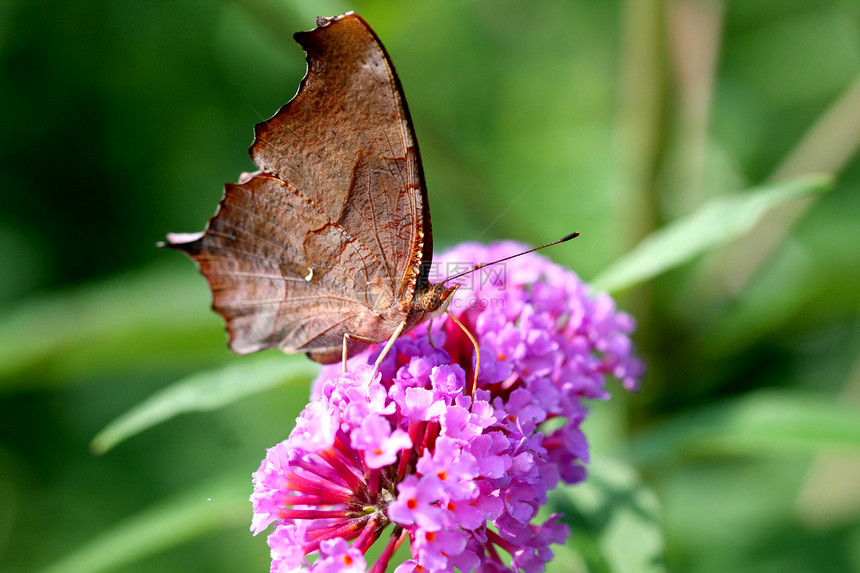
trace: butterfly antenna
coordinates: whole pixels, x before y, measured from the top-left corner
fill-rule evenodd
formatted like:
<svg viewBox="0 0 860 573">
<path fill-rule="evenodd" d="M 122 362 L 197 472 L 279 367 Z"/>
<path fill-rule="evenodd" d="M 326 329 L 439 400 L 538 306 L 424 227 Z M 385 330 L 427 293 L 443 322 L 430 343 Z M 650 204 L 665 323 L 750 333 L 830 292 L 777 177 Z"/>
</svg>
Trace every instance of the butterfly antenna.
<svg viewBox="0 0 860 573">
<path fill-rule="evenodd" d="M 440 283 L 445 283 L 449 281 L 471 273 L 485 267 L 493 265 L 555 245 L 566 242 L 580 235 L 580 232 L 574 232 L 553 242 L 509 256 L 487 263 L 478 263 L 473 268 L 447 277 Z"/>
</svg>

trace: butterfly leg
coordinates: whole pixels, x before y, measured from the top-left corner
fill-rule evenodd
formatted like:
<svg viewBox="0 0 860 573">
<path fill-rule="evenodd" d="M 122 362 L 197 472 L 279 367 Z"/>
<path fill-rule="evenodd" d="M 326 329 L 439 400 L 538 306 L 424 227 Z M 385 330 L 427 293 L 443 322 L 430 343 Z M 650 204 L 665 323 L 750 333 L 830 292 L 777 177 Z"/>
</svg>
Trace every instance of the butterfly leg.
<svg viewBox="0 0 860 573">
<path fill-rule="evenodd" d="M 369 338 L 356 335 L 348 333 L 344 333 L 343 339 L 342 360 L 342 368 L 343 373 L 347 373 L 348 347 L 348 342 L 350 339 L 368 343 L 374 343 L 378 341 Z"/>
<path fill-rule="evenodd" d="M 381 363 L 392 347 L 394 343 L 403 331 L 405 328 L 407 323 L 403 320 L 394 331 L 375 362 L 373 370 L 369 380 L 372 380 L 375 376 Z"/>
<path fill-rule="evenodd" d="M 434 348 L 438 348 L 434 342 L 433 340 L 432 333 L 432 326 L 434 319 L 430 319 L 428 322 L 428 327 L 427 332 L 428 336 L 428 340 L 430 343 Z"/>
<path fill-rule="evenodd" d="M 445 309 L 445 312 L 462 330 L 471 341 L 475 349 L 475 355 L 476 357 L 473 382 L 471 388 L 467 387 L 463 395 L 470 395 L 473 399 L 477 387 L 478 375 L 480 363 L 480 349 L 474 337 L 466 327 L 449 311 Z"/>
</svg>

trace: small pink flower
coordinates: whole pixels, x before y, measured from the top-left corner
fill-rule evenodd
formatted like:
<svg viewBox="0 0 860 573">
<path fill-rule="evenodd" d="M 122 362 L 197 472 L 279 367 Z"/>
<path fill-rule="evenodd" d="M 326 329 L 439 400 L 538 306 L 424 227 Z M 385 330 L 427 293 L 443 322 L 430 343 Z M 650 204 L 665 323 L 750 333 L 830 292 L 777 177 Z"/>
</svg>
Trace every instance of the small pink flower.
<svg viewBox="0 0 860 573">
<path fill-rule="evenodd" d="M 399 429 L 392 430 L 389 422 L 383 417 L 374 414 L 364 419 L 356 430 L 351 435 L 351 444 L 353 448 L 364 453 L 365 462 L 368 468 L 380 468 L 394 463 L 397 459 L 401 450 L 409 449 L 413 444 L 406 431 Z"/>
<path fill-rule="evenodd" d="M 442 481 L 436 476 L 430 474 L 420 478 L 414 475 L 409 475 L 398 487 L 398 497 L 389 505 L 388 512 L 390 518 L 395 522 L 405 526 L 414 525 L 425 530 L 432 531 L 439 530 L 443 525 L 443 511 L 438 502 L 442 494 Z"/>
<path fill-rule="evenodd" d="M 344 539 L 340 538 L 334 538 L 323 541 L 320 545 L 320 557 L 314 564 L 311 570 L 314 573 L 364 573 L 366 570 L 366 564 L 363 554 L 358 550 L 350 547 Z"/>
</svg>

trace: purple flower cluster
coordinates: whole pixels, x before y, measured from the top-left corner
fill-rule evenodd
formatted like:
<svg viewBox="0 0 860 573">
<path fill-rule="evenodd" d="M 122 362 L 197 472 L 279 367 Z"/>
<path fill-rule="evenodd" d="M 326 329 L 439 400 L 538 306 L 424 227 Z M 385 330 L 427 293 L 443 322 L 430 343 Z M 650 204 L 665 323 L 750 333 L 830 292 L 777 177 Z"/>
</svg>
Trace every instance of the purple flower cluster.
<svg viewBox="0 0 860 573">
<path fill-rule="evenodd" d="M 473 388 L 476 349 L 454 321 L 440 319 L 428 329 L 419 327 L 398 340 L 371 380 L 372 366 L 379 349 L 353 358 L 345 375 L 339 365 L 324 368 L 315 386 L 315 397 L 302 413 L 288 439 L 270 449 L 254 479 L 252 531 L 256 534 L 276 523 L 268 539 L 272 554 L 272 572 L 311 571 L 384 572 L 400 544 L 409 539 L 412 558 L 399 565 L 394 573 L 465 571 L 543 571 L 553 554 L 549 544 L 562 544 L 570 533 L 557 514 L 536 525 L 537 512 L 558 482 L 575 483 L 584 479 L 589 447 L 580 426 L 587 413 L 582 398 L 607 398 L 606 377 L 613 376 L 633 390 L 643 367 L 633 353 L 629 337 L 634 322 L 605 295 L 591 296 L 588 287 L 570 271 L 532 254 L 464 276 L 449 309 L 477 339 L 480 350 L 477 388 Z M 467 244 L 445 253 L 438 262 L 474 265 L 526 250 L 514 242 L 487 246 Z M 391 525 L 391 532 L 379 556 L 369 568 L 364 555 Z"/>
</svg>

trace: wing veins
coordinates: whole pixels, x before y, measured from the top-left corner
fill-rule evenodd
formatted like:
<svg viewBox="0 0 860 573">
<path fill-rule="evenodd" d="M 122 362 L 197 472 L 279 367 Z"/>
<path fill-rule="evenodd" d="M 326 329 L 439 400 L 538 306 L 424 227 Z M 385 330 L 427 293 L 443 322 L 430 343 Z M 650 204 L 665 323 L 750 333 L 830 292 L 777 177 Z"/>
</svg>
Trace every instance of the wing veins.
<svg viewBox="0 0 860 573">
<path fill-rule="evenodd" d="M 265 306 L 325 299 L 329 299 L 341 302 L 350 303 L 365 308 L 369 308 L 354 299 L 343 298 L 330 293 L 328 294 L 300 297 L 279 298 L 271 299 L 257 299 L 247 300 L 249 299 L 238 300 L 234 302 L 223 302 L 218 304 L 219 308 L 235 308 L 243 306 Z"/>
<path fill-rule="evenodd" d="M 371 206 L 370 210 L 373 222 L 372 226 L 373 232 L 375 238 L 381 254 L 382 254 L 385 271 L 393 288 L 397 287 L 395 279 L 392 275 L 392 270 L 386 258 L 386 253 L 379 235 L 379 228 L 377 222 L 375 205 L 373 200 L 372 185 L 372 170 L 369 170 L 368 177 L 368 198 Z"/>
<path fill-rule="evenodd" d="M 301 198 L 305 200 L 316 209 L 317 213 L 326 221 L 326 223 L 349 239 L 362 247 L 368 255 L 381 264 L 387 264 L 387 261 L 380 260 L 369 246 L 342 226 L 336 222 L 331 220 L 329 216 L 317 206 L 315 202 L 296 189 L 295 191 L 301 195 Z M 288 230 L 249 210 L 239 206 L 233 206 L 253 216 L 270 224 L 275 228 L 281 231 L 287 236 L 291 235 Z M 292 213 L 280 205 L 261 194 L 259 198 L 263 201 L 280 211 L 286 213 Z M 311 251 L 318 255 L 320 254 L 315 251 Z M 296 217 L 292 217 L 298 220 L 300 220 Z"/>
</svg>

